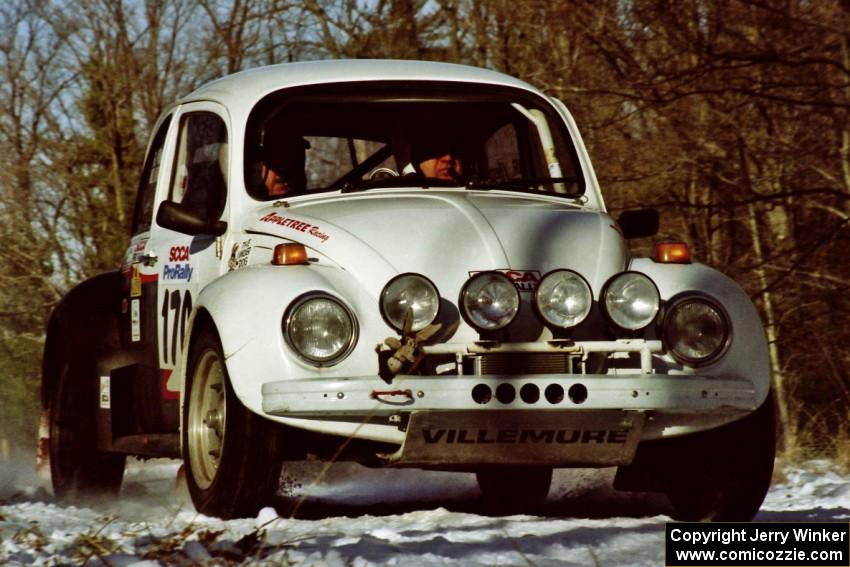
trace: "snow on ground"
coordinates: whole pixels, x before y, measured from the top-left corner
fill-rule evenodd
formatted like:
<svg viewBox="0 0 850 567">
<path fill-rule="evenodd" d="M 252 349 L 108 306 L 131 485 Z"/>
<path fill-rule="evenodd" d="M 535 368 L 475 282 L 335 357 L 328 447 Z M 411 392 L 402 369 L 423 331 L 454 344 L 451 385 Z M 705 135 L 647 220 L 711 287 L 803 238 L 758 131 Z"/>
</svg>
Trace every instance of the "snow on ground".
<svg viewBox="0 0 850 567">
<path fill-rule="evenodd" d="M 466 566 L 519 565 L 663 565 L 666 501 L 656 496 L 617 493 L 610 488 L 613 470 L 558 471 L 547 504 L 534 515 L 488 516 L 477 505 L 477 490 L 473 475 L 401 470 L 370 470 L 354 465 L 337 465 L 315 485 L 311 480 L 321 473 L 319 465 L 297 467 L 290 482 L 291 497 L 261 511 L 258 517 L 227 522 L 197 514 L 188 499 L 184 485 L 177 482 L 177 463 L 161 460 L 133 464 L 126 475 L 121 498 L 83 508 L 55 504 L 30 470 L 0 468 L 0 565 L 57 565 L 74 564 L 152 567 L 159 565 L 373 565 L 444 565 L 451 562 Z M 850 521 L 850 482 L 823 461 L 785 470 L 782 480 L 770 492 L 757 521 Z M 287 511 L 298 505 L 295 518 Z"/>
</svg>

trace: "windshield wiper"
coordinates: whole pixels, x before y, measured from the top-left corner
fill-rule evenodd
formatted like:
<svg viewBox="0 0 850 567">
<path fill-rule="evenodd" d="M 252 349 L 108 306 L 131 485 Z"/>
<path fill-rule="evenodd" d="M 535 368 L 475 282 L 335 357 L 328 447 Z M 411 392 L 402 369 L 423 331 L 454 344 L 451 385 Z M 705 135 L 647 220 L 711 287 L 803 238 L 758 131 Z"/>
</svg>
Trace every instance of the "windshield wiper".
<svg viewBox="0 0 850 567">
<path fill-rule="evenodd" d="M 357 180 L 349 180 L 342 182 L 338 182 L 320 191 L 326 191 L 339 190 L 343 193 L 368 190 L 377 188 L 416 187 L 426 188 L 435 187 L 464 187 L 475 190 L 518 190 L 538 194 L 542 193 L 570 198 L 577 198 L 584 194 L 583 190 L 567 191 L 563 185 L 576 185 L 579 179 L 572 177 L 557 177 L 517 178 L 504 180 L 484 179 L 477 179 L 464 183 L 456 181 L 429 178 L 416 174 L 409 174 L 401 176 L 390 176 L 373 179 Z M 537 186 L 553 186 L 553 190 L 541 190 Z M 562 186 L 562 191 L 557 189 L 558 184 Z"/>
<path fill-rule="evenodd" d="M 480 190 L 497 190 L 501 189 L 510 190 L 522 190 L 532 192 L 537 194 L 542 193 L 570 198 L 576 198 L 582 196 L 584 191 L 580 189 L 572 191 L 567 191 L 565 186 L 560 192 L 557 188 L 558 185 L 573 185 L 577 184 L 579 180 L 574 177 L 536 177 L 534 178 L 492 179 L 483 179 L 473 180 L 466 184 L 467 189 Z M 545 191 L 537 188 L 539 186 L 555 186 L 555 190 L 549 190 Z"/>
<path fill-rule="evenodd" d="M 327 188 L 327 190 L 333 190 L 338 189 L 343 193 L 367 190 L 376 188 L 393 187 L 398 187 L 411 185 L 411 180 L 403 176 L 390 176 L 381 178 L 360 180 L 351 180 L 333 185 Z"/>
<path fill-rule="evenodd" d="M 409 187 L 427 188 L 432 187 L 456 187 L 464 185 L 454 181 L 448 181 L 426 178 L 420 175 L 414 174 L 409 174 L 400 176 L 390 176 L 368 180 L 353 180 L 340 184 L 338 183 L 323 190 L 332 190 L 339 189 L 343 193 L 368 190 L 378 188 Z"/>
</svg>

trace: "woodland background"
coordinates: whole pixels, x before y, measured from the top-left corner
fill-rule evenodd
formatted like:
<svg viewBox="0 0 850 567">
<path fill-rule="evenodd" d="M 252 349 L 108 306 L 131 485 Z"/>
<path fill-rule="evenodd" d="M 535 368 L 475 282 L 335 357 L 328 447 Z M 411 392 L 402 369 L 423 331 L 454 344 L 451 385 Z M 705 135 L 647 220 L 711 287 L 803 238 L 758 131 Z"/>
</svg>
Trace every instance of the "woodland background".
<svg viewBox="0 0 850 567">
<path fill-rule="evenodd" d="M 334 58 L 406 58 L 459 62 L 495 69 L 524 79 L 566 102 L 581 128 L 611 210 L 653 206 L 661 210 L 662 236 L 687 240 L 695 258 L 732 276 L 744 286 L 759 307 L 769 340 L 786 457 L 827 456 L 850 465 L 850 296 L 848 292 L 850 231 L 850 2 L 835 0 L 595 0 L 54 0 L 5 0 L 0 3 L 0 439 L 9 439 L 13 451 L 32 448 L 36 434 L 41 351 L 48 314 L 66 291 L 83 278 L 115 267 L 128 240 L 128 225 L 144 151 L 154 121 L 167 104 L 205 82 L 248 67 L 282 62 Z"/>
</svg>

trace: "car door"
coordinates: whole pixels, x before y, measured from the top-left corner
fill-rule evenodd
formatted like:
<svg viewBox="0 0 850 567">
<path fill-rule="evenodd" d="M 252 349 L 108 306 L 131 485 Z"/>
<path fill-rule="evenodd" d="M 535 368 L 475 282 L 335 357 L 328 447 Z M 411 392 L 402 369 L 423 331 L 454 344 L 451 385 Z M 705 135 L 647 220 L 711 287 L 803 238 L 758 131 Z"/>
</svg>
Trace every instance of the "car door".
<svg viewBox="0 0 850 567">
<path fill-rule="evenodd" d="M 131 240 L 124 257 L 122 268 L 126 283 L 122 308 L 121 338 L 123 349 L 128 355 L 128 366 L 112 372 L 113 387 L 107 388 L 101 383 L 101 408 L 121 408 L 112 415 L 112 433 L 117 437 L 152 431 L 167 431 L 176 429 L 177 421 L 163 402 L 162 389 L 158 366 L 157 321 L 154 314 L 159 284 L 157 258 L 150 243 L 153 232 L 155 206 L 166 192 L 175 137 L 172 112 L 159 121 L 149 148 L 141 176 L 132 225 Z"/>
<path fill-rule="evenodd" d="M 220 274 L 224 266 L 222 259 L 222 238 L 207 234 L 189 235 L 159 225 L 154 214 L 147 234 L 134 243 L 138 261 L 134 263 L 131 296 L 134 286 L 146 290 L 138 296 L 139 304 L 130 303 L 131 318 L 138 321 L 131 329 L 131 341 L 137 340 L 147 345 L 154 375 L 143 381 L 156 383 L 156 393 L 148 386 L 137 401 L 150 409 L 144 412 L 145 430 L 176 430 L 178 421 L 179 385 L 171 377 L 173 370 L 180 360 L 188 319 L 200 289 Z M 183 105 L 175 114 L 165 147 L 168 157 L 162 161 L 156 189 L 157 202 L 172 201 L 205 218 L 218 220 L 226 217 L 229 150 L 226 114 L 219 105 L 206 102 Z"/>
</svg>

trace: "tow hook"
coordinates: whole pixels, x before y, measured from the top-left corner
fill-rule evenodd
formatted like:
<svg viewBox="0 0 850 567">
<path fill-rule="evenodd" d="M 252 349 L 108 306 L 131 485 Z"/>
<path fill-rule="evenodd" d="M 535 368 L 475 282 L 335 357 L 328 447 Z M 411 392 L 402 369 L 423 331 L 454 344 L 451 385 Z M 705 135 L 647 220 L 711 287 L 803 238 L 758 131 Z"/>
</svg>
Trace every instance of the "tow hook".
<svg viewBox="0 0 850 567">
<path fill-rule="evenodd" d="M 414 396 L 412 391 L 408 389 L 404 390 L 373 390 L 370 394 L 370 398 L 376 400 L 386 403 L 403 405 L 401 404 L 407 404 L 413 401 Z M 395 402 L 384 398 L 398 397 L 401 396 L 407 398 L 404 402 Z"/>
</svg>

